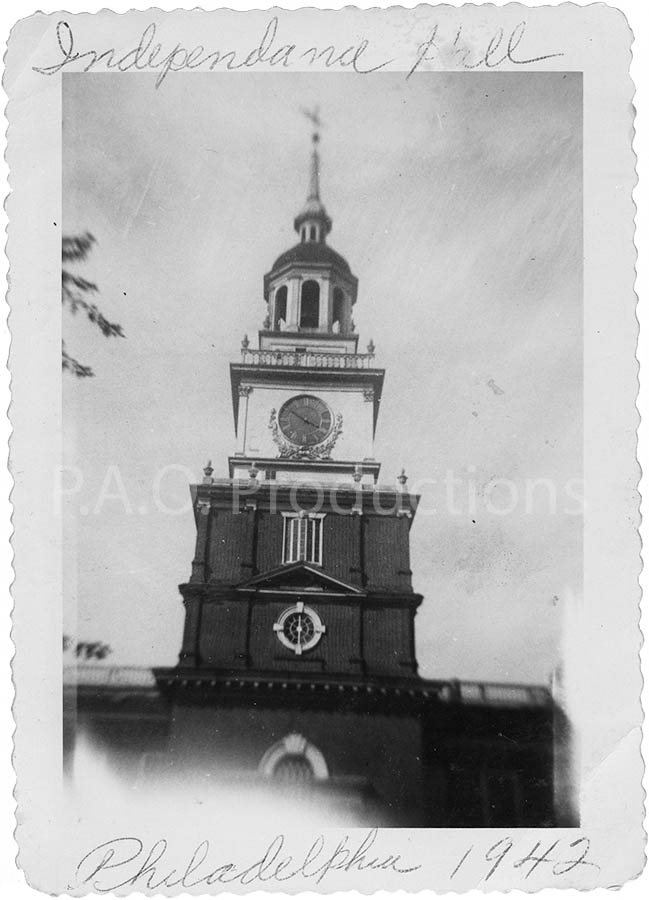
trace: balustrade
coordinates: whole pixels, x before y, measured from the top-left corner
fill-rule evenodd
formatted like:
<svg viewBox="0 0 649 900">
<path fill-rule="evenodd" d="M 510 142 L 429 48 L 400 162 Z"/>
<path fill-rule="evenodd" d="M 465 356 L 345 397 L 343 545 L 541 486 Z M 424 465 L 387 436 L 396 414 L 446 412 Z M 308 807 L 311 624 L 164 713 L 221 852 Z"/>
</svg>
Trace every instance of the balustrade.
<svg viewBox="0 0 649 900">
<path fill-rule="evenodd" d="M 258 350 L 245 347 L 242 350 L 242 360 L 244 364 L 248 364 L 264 366 L 348 369 L 366 369 L 371 368 L 375 353 L 363 353 L 365 354 L 309 351 L 271 350 L 267 349 Z"/>
</svg>

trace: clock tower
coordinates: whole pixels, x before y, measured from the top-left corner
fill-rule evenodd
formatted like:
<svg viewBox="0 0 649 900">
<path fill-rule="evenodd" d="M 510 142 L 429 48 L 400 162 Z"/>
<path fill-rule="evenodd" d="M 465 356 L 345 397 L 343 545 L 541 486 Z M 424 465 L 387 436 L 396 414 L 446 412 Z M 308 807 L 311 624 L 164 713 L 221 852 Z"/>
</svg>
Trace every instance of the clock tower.
<svg viewBox="0 0 649 900">
<path fill-rule="evenodd" d="M 462 766 L 479 771 L 488 738 L 507 754 L 525 738 L 496 715 L 485 723 L 479 711 L 471 721 L 475 743 L 458 718 L 463 702 L 457 685 L 420 679 L 415 654 L 415 616 L 423 597 L 413 591 L 408 542 L 419 498 L 409 492 L 403 472 L 393 483 L 382 483 L 373 444 L 384 379 L 372 341 L 361 351 L 353 319 L 359 284 L 347 261 L 327 243 L 333 225 L 320 196 L 319 124 L 315 115 L 307 199 L 294 221 L 297 243 L 276 259 L 262 282 L 267 312 L 255 346 L 244 336 L 239 359 L 230 366 L 236 447 L 221 478 L 208 462 L 202 483 L 191 486 L 197 541 L 189 580 L 179 586 L 185 609 L 185 623 L 178 666 L 155 670 L 156 683 L 169 708 L 166 762 L 173 772 L 188 771 L 209 781 L 237 779 L 265 790 L 296 782 L 322 803 L 353 811 L 353 822 L 392 825 L 449 825 L 452 817 L 449 791 L 458 783 L 467 796 L 455 806 L 458 824 L 469 824 L 465 811 L 483 803 L 467 792 Z M 472 748 L 462 763 L 458 740 Z"/>
<path fill-rule="evenodd" d="M 258 349 L 252 349 L 247 335 L 242 342 L 242 361 L 231 366 L 234 415 L 238 441 L 237 452 L 229 461 L 231 479 L 252 477 L 281 483 L 311 481 L 329 485 L 343 481 L 368 486 L 376 482 L 380 467 L 373 456 L 373 440 L 385 372 L 374 365 L 374 346 L 370 340 L 366 351 L 359 352 L 359 340 L 352 317 L 357 298 L 358 282 L 346 260 L 326 243 L 333 224 L 320 198 L 318 132 L 314 130 L 307 201 L 293 222 L 299 242 L 278 257 L 264 279 L 264 296 L 268 312 L 258 339 Z"/>
</svg>

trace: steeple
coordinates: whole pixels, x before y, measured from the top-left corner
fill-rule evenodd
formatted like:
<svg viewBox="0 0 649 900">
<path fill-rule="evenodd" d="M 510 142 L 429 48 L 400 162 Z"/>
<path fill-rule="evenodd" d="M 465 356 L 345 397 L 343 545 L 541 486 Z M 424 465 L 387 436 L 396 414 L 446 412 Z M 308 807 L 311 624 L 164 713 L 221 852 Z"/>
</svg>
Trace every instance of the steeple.
<svg viewBox="0 0 649 900">
<path fill-rule="evenodd" d="M 319 156 L 318 152 L 319 134 L 315 131 L 312 135 L 313 148 L 312 151 L 308 200 L 319 200 Z"/>
<path fill-rule="evenodd" d="M 301 110 L 313 125 L 311 138 L 312 146 L 307 198 L 304 206 L 293 222 L 300 239 L 298 243 L 277 257 L 271 269 L 264 277 L 264 297 L 268 305 L 261 338 L 262 349 L 266 349 L 266 334 L 274 350 L 277 343 L 277 333 L 282 332 L 286 340 L 294 341 L 299 337 L 299 346 L 319 352 L 329 351 L 332 345 L 328 335 L 336 341 L 337 351 L 355 353 L 358 337 L 354 332 L 352 308 L 356 301 L 358 283 L 346 260 L 325 241 L 333 224 L 320 198 L 319 167 L 320 120 L 317 109 L 313 111 Z"/>
<path fill-rule="evenodd" d="M 324 242 L 333 225 L 320 198 L 319 172 L 320 162 L 318 149 L 321 123 L 319 116 L 318 107 L 311 111 L 302 109 L 303 114 L 310 120 L 313 126 L 312 137 L 312 149 L 310 165 L 309 183 L 306 203 L 294 221 L 294 228 L 299 235 L 301 242 Z"/>
</svg>

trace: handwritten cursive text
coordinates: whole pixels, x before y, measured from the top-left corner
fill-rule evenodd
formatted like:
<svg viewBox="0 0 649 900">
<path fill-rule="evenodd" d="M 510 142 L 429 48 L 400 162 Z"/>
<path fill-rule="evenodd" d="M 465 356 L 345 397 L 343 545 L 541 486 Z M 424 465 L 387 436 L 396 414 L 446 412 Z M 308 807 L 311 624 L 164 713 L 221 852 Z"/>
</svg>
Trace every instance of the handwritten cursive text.
<svg viewBox="0 0 649 900">
<path fill-rule="evenodd" d="M 118 837 L 99 845 L 88 852 L 76 867 L 77 887 L 88 886 L 96 892 L 105 893 L 129 886 L 150 890 L 178 887 L 187 889 L 202 885 L 238 883 L 244 885 L 285 882 L 300 877 L 318 884 L 332 871 L 357 872 L 377 870 L 406 874 L 417 871 L 421 865 L 404 865 L 399 854 L 372 849 L 377 840 L 377 829 L 372 829 L 359 841 L 353 841 L 346 835 L 334 846 L 328 846 L 322 834 L 316 838 L 303 856 L 296 858 L 287 851 L 285 835 L 276 835 L 260 856 L 254 856 L 252 862 L 216 861 L 210 858 L 212 850 L 209 840 L 202 841 L 193 851 L 185 864 L 180 866 L 171 864 L 168 840 L 161 838 L 147 848 L 142 840 L 136 837 Z"/>
<path fill-rule="evenodd" d="M 212 72 L 218 65 L 230 71 L 251 68 L 263 64 L 274 67 L 286 68 L 299 60 L 309 66 L 319 63 L 326 68 L 350 69 L 359 74 L 367 74 L 383 68 L 393 60 L 388 60 L 372 65 L 363 61 L 371 43 L 366 39 L 343 48 L 333 46 L 300 48 L 293 43 L 279 44 L 277 37 L 279 22 L 276 16 L 269 20 L 260 42 L 247 52 L 241 53 L 233 49 L 219 50 L 207 50 L 202 44 L 188 49 L 179 44 L 167 51 L 160 42 L 155 43 L 157 28 L 156 23 L 149 23 L 135 47 L 120 55 L 115 48 L 103 50 L 89 49 L 81 51 L 76 50 L 72 27 L 65 21 L 58 21 L 56 35 L 61 58 L 52 65 L 32 68 L 41 75 L 54 75 L 73 64 L 81 63 L 81 71 L 87 72 L 101 64 L 107 69 L 121 72 L 157 70 L 156 88 L 162 84 L 170 72 L 203 68 Z"/>
<path fill-rule="evenodd" d="M 419 45 L 415 61 L 406 77 L 408 79 L 414 74 L 423 62 L 434 62 L 441 63 L 443 68 L 458 68 L 469 70 L 481 68 L 490 69 L 496 68 L 507 62 L 517 65 L 527 65 L 564 55 L 558 52 L 524 58 L 518 49 L 526 33 L 527 23 L 523 21 L 517 24 L 505 38 L 505 30 L 501 27 L 494 32 L 480 49 L 469 47 L 462 39 L 463 30 L 461 26 L 455 32 L 452 44 L 445 42 L 440 34 L 439 25 L 435 24 L 428 39 Z"/>
</svg>

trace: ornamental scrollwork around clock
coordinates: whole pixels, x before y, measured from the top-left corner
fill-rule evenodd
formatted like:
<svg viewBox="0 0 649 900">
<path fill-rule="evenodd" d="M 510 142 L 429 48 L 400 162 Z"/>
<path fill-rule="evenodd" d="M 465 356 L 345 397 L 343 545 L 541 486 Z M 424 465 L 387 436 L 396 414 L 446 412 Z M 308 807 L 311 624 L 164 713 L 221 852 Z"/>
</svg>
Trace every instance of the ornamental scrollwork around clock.
<svg viewBox="0 0 649 900">
<path fill-rule="evenodd" d="M 343 418 L 341 413 L 336 414 L 331 431 L 325 440 L 318 444 L 308 447 L 299 446 L 286 439 L 279 426 L 277 418 L 277 410 L 273 408 L 270 415 L 269 426 L 273 440 L 278 445 L 280 458 L 307 460 L 325 460 L 331 458 L 331 452 L 342 431 Z"/>
</svg>

